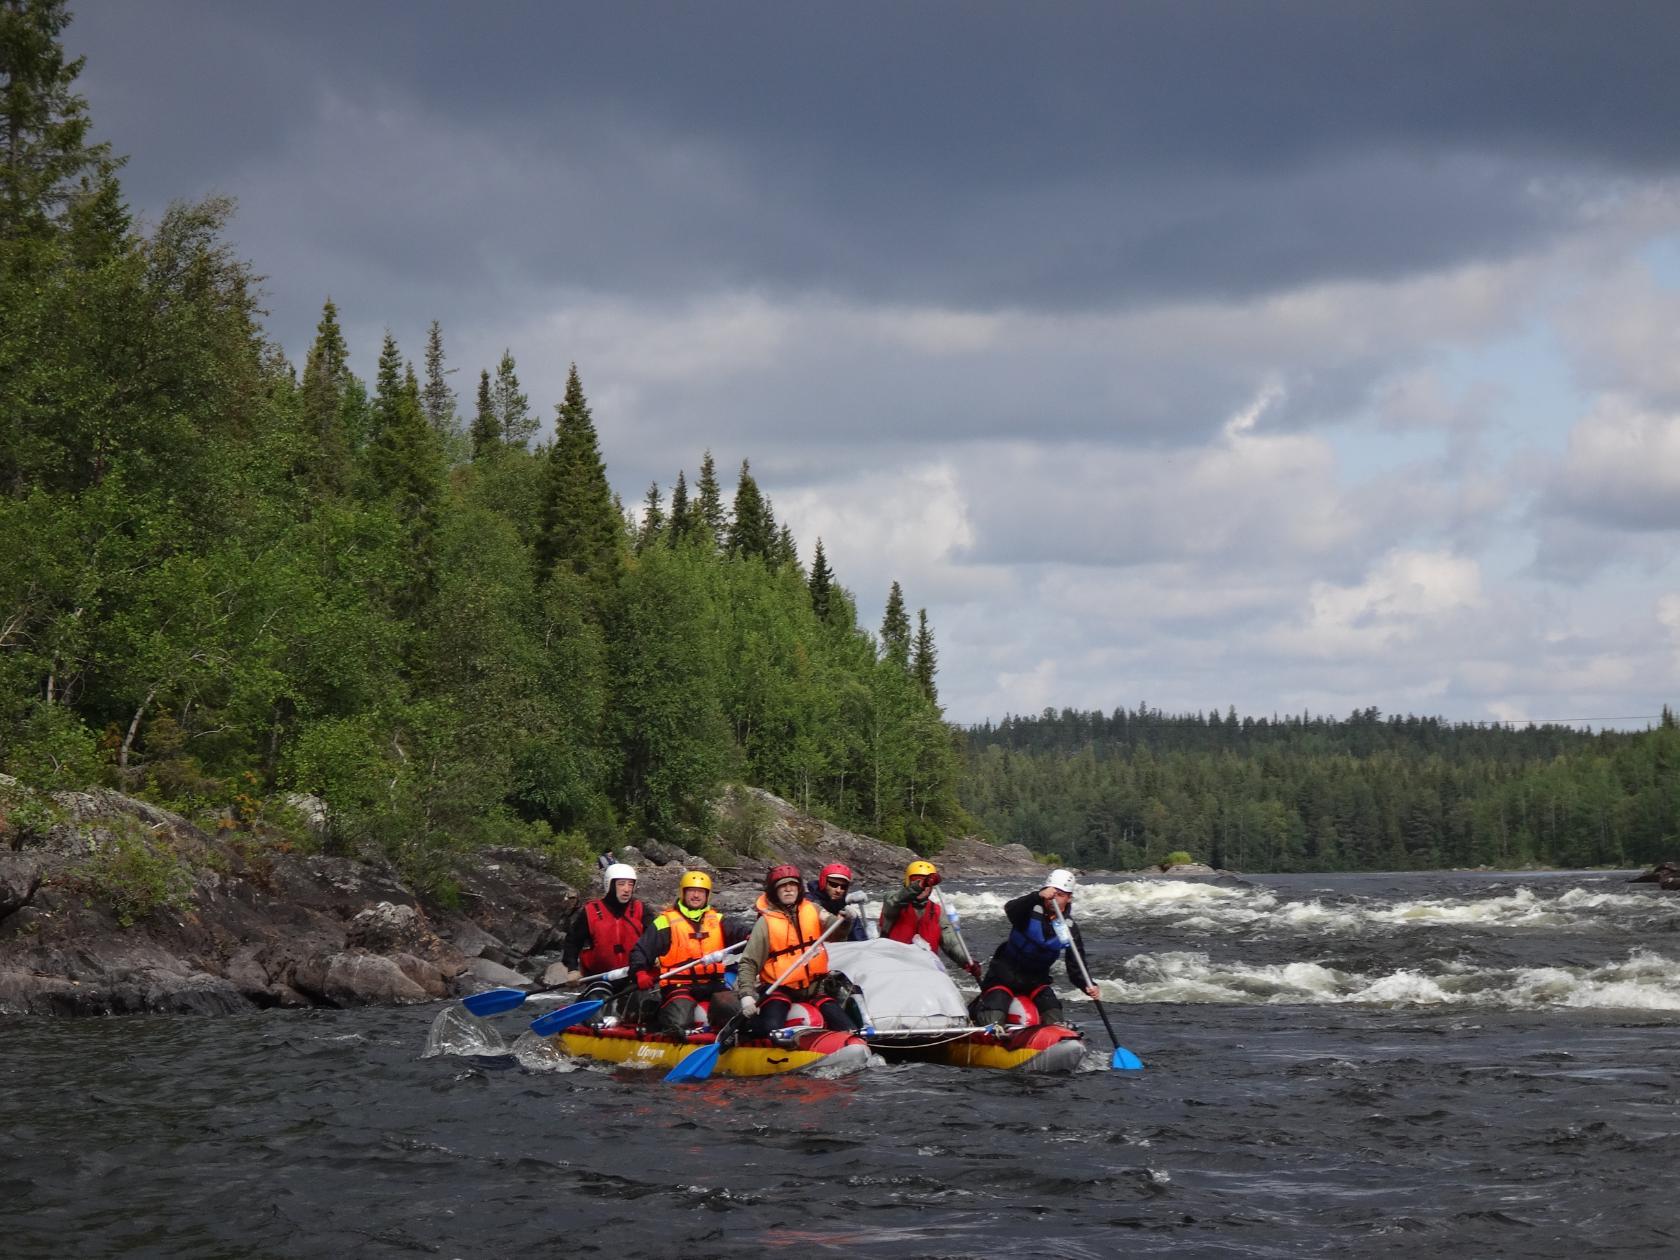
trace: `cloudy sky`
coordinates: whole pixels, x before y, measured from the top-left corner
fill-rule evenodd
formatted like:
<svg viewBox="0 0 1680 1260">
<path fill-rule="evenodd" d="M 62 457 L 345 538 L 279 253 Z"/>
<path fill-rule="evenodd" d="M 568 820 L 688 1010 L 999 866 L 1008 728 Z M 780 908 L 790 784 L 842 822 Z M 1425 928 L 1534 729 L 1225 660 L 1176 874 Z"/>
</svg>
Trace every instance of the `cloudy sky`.
<svg viewBox="0 0 1680 1260">
<path fill-rule="evenodd" d="M 387 326 L 415 358 L 435 317 L 465 397 L 506 346 L 546 415 L 575 359 L 593 406 L 613 484 L 630 503 L 712 451 L 725 471 L 745 457 L 807 554 L 818 536 L 872 626 L 893 578 L 933 620 L 948 715 L 963 722 L 1056 706 L 1344 713 L 1367 706 L 1467 720 L 1577 719 L 1635 728 L 1680 695 L 1680 9 L 1666 2 L 1204 3 L 333 4 L 83 0 L 68 35 L 100 135 L 131 156 L 124 178 L 134 208 L 152 217 L 174 197 L 236 196 L 235 245 L 266 277 L 271 332 L 300 363 L 324 297 L 334 297 L 365 375 Z"/>
</svg>

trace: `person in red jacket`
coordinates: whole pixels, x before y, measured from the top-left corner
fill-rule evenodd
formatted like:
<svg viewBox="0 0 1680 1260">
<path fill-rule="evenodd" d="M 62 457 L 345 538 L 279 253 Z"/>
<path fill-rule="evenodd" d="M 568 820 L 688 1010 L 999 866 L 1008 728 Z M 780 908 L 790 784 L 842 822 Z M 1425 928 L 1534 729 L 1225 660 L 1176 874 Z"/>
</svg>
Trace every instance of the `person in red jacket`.
<svg viewBox="0 0 1680 1260">
<path fill-rule="evenodd" d="M 906 869 L 903 887 L 885 899 L 879 920 L 881 935 L 905 943 L 921 943 L 932 952 L 943 951 L 950 960 L 979 981 L 982 973 L 979 964 L 971 959 L 957 930 L 945 918 L 942 904 L 934 895 L 934 890 L 941 881 L 936 867 L 925 859 L 911 862 Z"/>
<path fill-rule="evenodd" d="M 574 916 L 562 947 L 561 962 L 588 977 L 628 967 L 631 952 L 645 930 L 646 907 L 634 894 L 637 880 L 635 869 L 625 863 L 612 863 L 603 870 L 604 896 L 585 903 Z M 578 1000 L 603 999 L 606 1003 L 595 1019 L 617 1013 L 623 996 L 634 989 L 634 980 L 627 974 L 623 979 L 595 979 L 581 990 Z"/>
</svg>

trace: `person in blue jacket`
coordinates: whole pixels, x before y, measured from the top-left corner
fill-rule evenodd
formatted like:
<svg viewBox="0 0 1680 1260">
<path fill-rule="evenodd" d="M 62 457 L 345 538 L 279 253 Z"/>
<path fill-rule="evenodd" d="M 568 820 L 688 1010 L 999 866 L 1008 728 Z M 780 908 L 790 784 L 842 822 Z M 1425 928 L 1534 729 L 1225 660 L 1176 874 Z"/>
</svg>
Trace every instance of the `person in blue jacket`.
<svg viewBox="0 0 1680 1260">
<path fill-rule="evenodd" d="M 1060 1022 L 1063 1006 L 1051 982 L 1051 967 L 1062 959 L 1070 982 L 1092 999 L 1099 997 L 1099 989 L 1080 961 L 1084 956 L 1083 939 L 1070 914 L 1076 879 L 1069 869 L 1052 870 L 1043 887 L 1007 902 L 1003 908 L 1011 929 L 995 952 L 980 983 L 982 991 L 973 1008 L 976 1024 L 1005 1024 L 1012 1002 L 1023 997 L 1038 1007 L 1039 1023 Z M 1075 952 L 1058 932 L 1054 907 L 1058 908 Z"/>
</svg>

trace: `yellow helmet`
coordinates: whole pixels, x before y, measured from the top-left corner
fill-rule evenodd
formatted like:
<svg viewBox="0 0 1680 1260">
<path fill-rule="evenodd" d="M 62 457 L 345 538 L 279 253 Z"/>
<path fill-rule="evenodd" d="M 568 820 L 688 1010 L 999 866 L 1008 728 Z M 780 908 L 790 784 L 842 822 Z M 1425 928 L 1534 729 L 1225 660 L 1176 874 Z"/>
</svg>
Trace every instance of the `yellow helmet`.
<svg viewBox="0 0 1680 1260">
<path fill-rule="evenodd" d="M 684 890 L 696 887 L 705 889 L 709 892 L 713 890 L 713 882 L 710 876 L 703 871 L 697 870 L 691 870 L 684 873 L 679 882 L 679 890 Z"/>
<path fill-rule="evenodd" d="M 919 877 L 936 884 L 939 880 L 937 869 L 931 862 L 924 860 L 915 860 L 906 867 L 904 879 L 905 885 L 909 886 L 911 880 Z"/>
</svg>

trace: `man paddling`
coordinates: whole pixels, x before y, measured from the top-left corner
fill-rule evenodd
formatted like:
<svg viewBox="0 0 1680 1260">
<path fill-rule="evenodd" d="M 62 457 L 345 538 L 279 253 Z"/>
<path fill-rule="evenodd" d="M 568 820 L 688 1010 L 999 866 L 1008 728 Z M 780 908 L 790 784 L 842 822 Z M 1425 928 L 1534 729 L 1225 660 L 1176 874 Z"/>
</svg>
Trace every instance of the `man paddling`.
<svg viewBox="0 0 1680 1260">
<path fill-rule="evenodd" d="M 849 1032 L 856 1031 L 856 1025 L 835 993 L 838 978 L 831 972 L 826 948 L 817 943 L 838 918 L 855 917 L 855 907 L 848 906 L 840 915 L 829 914 L 804 896 L 799 868 L 790 864 L 771 866 L 755 908 L 760 916 L 753 927 L 739 965 L 737 991 L 741 996 L 741 1011 L 749 1020 L 757 1016 L 756 1030 L 762 1036 L 782 1028 L 792 1003 L 802 1002 L 816 1009 L 828 1029 Z M 779 987 L 759 1008 L 758 991 L 779 983 Z"/>
<path fill-rule="evenodd" d="M 715 1030 L 739 1013 L 740 1007 L 725 978 L 726 963 L 715 958 L 725 947 L 745 938 L 746 931 L 730 924 L 709 903 L 714 883 L 705 871 L 689 870 L 680 878 L 677 902 L 655 917 L 631 953 L 630 966 L 637 987 L 651 996 L 657 993 L 659 1027 L 663 1032 L 685 1035 L 694 1023 L 700 1001 L 708 1004 L 708 1022 Z"/>
<path fill-rule="evenodd" d="M 1064 962 L 1070 982 L 1094 1000 L 1101 996 L 1098 987 L 1083 965 L 1083 940 L 1070 915 L 1076 878 L 1068 869 L 1053 870 L 1041 888 L 1005 903 L 1004 910 L 1011 930 L 993 956 L 981 982 L 982 991 L 973 1008 L 976 1024 L 1005 1024 L 1012 1003 L 1019 997 L 1036 1006 L 1040 1023 L 1062 1022 L 1062 1004 L 1051 983 L 1050 970 L 1059 958 Z M 1058 933 L 1057 912 L 1069 935 L 1065 941 Z"/>
</svg>

